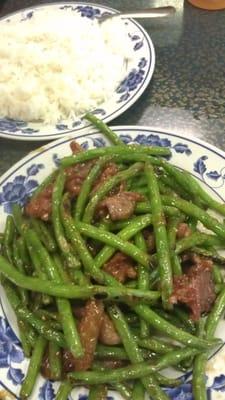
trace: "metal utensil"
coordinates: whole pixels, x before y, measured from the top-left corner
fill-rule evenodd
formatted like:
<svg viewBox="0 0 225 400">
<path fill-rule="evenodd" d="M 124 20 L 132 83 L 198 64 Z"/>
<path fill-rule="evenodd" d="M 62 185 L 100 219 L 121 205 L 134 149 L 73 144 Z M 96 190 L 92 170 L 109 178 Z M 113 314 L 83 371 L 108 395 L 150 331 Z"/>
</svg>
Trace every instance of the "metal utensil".
<svg viewBox="0 0 225 400">
<path fill-rule="evenodd" d="M 122 12 L 115 14 L 110 14 L 104 15 L 97 20 L 101 23 L 109 19 L 116 18 L 158 18 L 165 17 L 173 15 L 176 11 L 175 7 L 169 6 L 164 6 L 166 7 L 150 8 L 149 8 L 141 10 L 136 10 L 129 12 Z"/>
</svg>

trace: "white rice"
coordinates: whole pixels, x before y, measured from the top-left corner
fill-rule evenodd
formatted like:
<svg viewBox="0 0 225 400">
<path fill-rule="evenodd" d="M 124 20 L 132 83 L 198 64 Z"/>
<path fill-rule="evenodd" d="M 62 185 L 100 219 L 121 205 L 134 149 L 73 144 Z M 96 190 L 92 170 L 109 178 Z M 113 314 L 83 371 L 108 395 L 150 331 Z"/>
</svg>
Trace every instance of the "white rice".
<svg viewBox="0 0 225 400">
<path fill-rule="evenodd" d="M 75 13 L 57 10 L 50 13 L 46 11 L 36 14 L 30 19 L 24 22 L 0 23 L 0 115 L 6 117 L 28 121 L 41 121 L 47 124 L 75 117 L 98 106 L 110 98 L 118 85 L 126 73 L 126 59 L 131 57 L 131 44 L 125 26 L 121 20 L 113 19 L 99 25 L 97 21 L 86 18 L 82 18 Z"/>
</svg>

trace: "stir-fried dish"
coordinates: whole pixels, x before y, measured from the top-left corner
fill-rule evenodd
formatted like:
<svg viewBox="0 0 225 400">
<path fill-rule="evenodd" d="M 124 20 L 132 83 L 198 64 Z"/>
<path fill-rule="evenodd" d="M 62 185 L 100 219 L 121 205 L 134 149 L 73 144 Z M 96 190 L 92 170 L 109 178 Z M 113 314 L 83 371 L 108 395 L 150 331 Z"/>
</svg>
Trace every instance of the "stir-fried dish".
<svg viewBox="0 0 225 400">
<path fill-rule="evenodd" d="M 20 399 L 26 399 L 31 395 L 39 372 L 48 379 L 61 382 L 56 398 L 60 400 L 66 399 L 73 388 L 79 385 L 87 386 L 90 390 L 89 399 L 106 400 L 108 389 L 115 389 L 126 399 L 142 400 L 147 392 L 151 399 L 160 400 L 169 398 L 163 387 L 176 386 L 182 382 L 178 379 L 169 378 L 161 371 L 168 367 L 174 367 L 182 376 L 182 372 L 193 368 L 193 393 L 195 399 L 206 399 L 205 370 L 208 356 L 222 344 L 213 335 L 225 308 L 225 290 L 223 272 L 225 261 L 219 250 L 224 249 L 225 227 L 223 221 L 225 206 L 210 196 L 191 174 L 174 166 L 167 160 L 171 152 L 168 148 L 137 145 L 125 145 L 113 131 L 92 115 L 86 115 L 88 119 L 101 130 L 111 142 L 111 146 L 86 150 L 74 141 L 70 142 L 72 154 L 61 159 L 59 168 L 47 177 L 29 199 L 23 208 L 15 204 L 12 215 L 8 215 L 4 231 L 1 237 L 0 271 L 2 284 L 17 317 L 21 341 L 25 355 L 30 358 L 29 367 L 20 392 Z M 214 217 L 209 210 L 215 210 L 219 217 Z M 202 224 L 208 231 L 201 229 Z"/>
</svg>

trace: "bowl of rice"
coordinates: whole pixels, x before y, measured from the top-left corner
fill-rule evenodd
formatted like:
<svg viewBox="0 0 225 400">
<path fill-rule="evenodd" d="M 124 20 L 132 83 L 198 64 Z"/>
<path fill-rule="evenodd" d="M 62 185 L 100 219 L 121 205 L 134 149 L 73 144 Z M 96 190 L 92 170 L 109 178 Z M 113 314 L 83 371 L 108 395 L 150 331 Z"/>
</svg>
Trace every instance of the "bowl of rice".
<svg viewBox="0 0 225 400">
<path fill-rule="evenodd" d="M 84 131 L 90 124 L 82 117 L 90 111 L 105 121 L 109 121 L 119 115 L 132 105 L 142 93 L 148 84 L 153 73 L 155 61 L 154 47 L 151 40 L 142 27 L 133 20 L 116 18 L 110 19 L 100 24 L 98 18 L 107 13 L 113 13 L 117 11 L 102 6 L 79 3 L 58 3 L 44 5 L 20 11 L 3 18 L 0 22 L 0 33 L 1 37 L 0 48 L 1 69 L 0 80 L 0 136 L 14 139 L 31 140 L 52 140 L 75 131 Z"/>
</svg>

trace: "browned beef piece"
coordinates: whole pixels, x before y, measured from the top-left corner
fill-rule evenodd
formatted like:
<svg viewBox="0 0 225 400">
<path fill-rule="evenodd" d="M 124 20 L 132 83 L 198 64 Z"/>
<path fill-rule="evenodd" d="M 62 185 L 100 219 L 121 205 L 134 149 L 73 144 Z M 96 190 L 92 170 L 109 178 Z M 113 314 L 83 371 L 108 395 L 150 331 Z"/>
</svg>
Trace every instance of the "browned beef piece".
<svg viewBox="0 0 225 400">
<path fill-rule="evenodd" d="M 98 208 L 104 212 L 104 210 L 108 213 L 112 221 L 123 220 L 130 218 L 133 215 L 136 204 L 136 202 L 143 200 L 143 196 L 141 194 L 134 192 L 127 192 L 123 191 L 114 195 L 106 197 L 103 201 L 101 201 Z"/>
<path fill-rule="evenodd" d="M 103 344 L 108 345 L 116 345 L 121 343 L 121 341 L 120 337 L 116 331 L 112 321 L 106 313 L 104 313 L 99 337 L 99 341 Z"/>
<path fill-rule="evenodd" d="M 129 257 L 121 252 L 117 252 L 104 266 L 104 270 L 111 275 L 120 282 L 123 283 L 128 279 L 135 279 L 137 275 L 137 273 L 134 267 L 133 260 Z"/>
<path fill-rule="evenodd" d="M 63 368 L 64 372 L 86 370 L 91 367 L 97 342 L 99 335 L 101 327 L 104 309 L 101 301 L 95 300 L 88 300 L 84 309 L 84 314 L 81 319 L 79 323 L 78 329 L 80 336 L 81 342 L 84 349 L 84 356 L 78 359 L 72 356 L 72 354 L 67 351 L 63 351 Z"/>
<path fill-rule="evenodd" d="M 71 194 L 72 197 L 76 197 L 79 193 L 82 185 L 84 181 L 88 175 L 95 161 L 91 160 L 84 163 L 79 163 L 71 167 L 69 167 L 65 169 L 66 177 L 65 187 L 67 191 Z"/>
<path fill-rule="evenodd" d="M 186 304 L 190 308 L 191 312 L 190 317 L 194 320 L 198 321 L 203 312 L 209 312 L 214 301 L 216 297 L 215 291 L 215 287 L 213 282 L 212 273 L 212 262 L 208 259 L 195 256 L 195 264 L 188 268 L 188 272 L 180 276 L 174 277 L 174 284 L 173 293 L 170 299 L 171 303 L 175 304 L 179 302 Z"/>
<path fill-rule="evenodd" d="M 39 218 L 45 221 L 49 220 L 51 216 L 52 206 L 52 198 L 53 184 L 51 183 L 40 193 L 34 198 L 29 201 L 25 207 L 25 214 L 32 217 Z M 73 166 L 65 169 L 66 176 L 65 189 L 70 193 L 71 197 L 75 197 L 79 194 L 81 187 L 95 161 L 94 160 L 83 163 L 80 163 Z M 69 144 L 74 154 L 83 150 L 79 144 L 74 141 Z"/>
<path fill-rule="evenodd" d="M 185 223 L 181 223 L 178 225 L 177 234 L 178 235 L 176 235 L 178 239 L 182 239 L 183 238 L 191 235 L 192 233 L 192 232 L 189 226 L 187 226 L 189 225 Z"/>
<path fill-rule="evenodd" d="M 52 205 L 52 198 L 53 184 L 49 184 L 46 188 L 43 189 L 41 193 L 40 193 L 28 202 L 25 207 L 25 214 L 31 217 L 39 218 L 45 221 L 47 221 L 48 220 L 51 213 Z"/>
<path fill-rule="evenodd" d="M 75 141 L 71 141 L 73 142 L 70 142 L 70 147 L 73 154 L 79 153 L 79 152 L 83 151 L 83 149 L 80 145 L 80 144 Z"/>
</svg>

